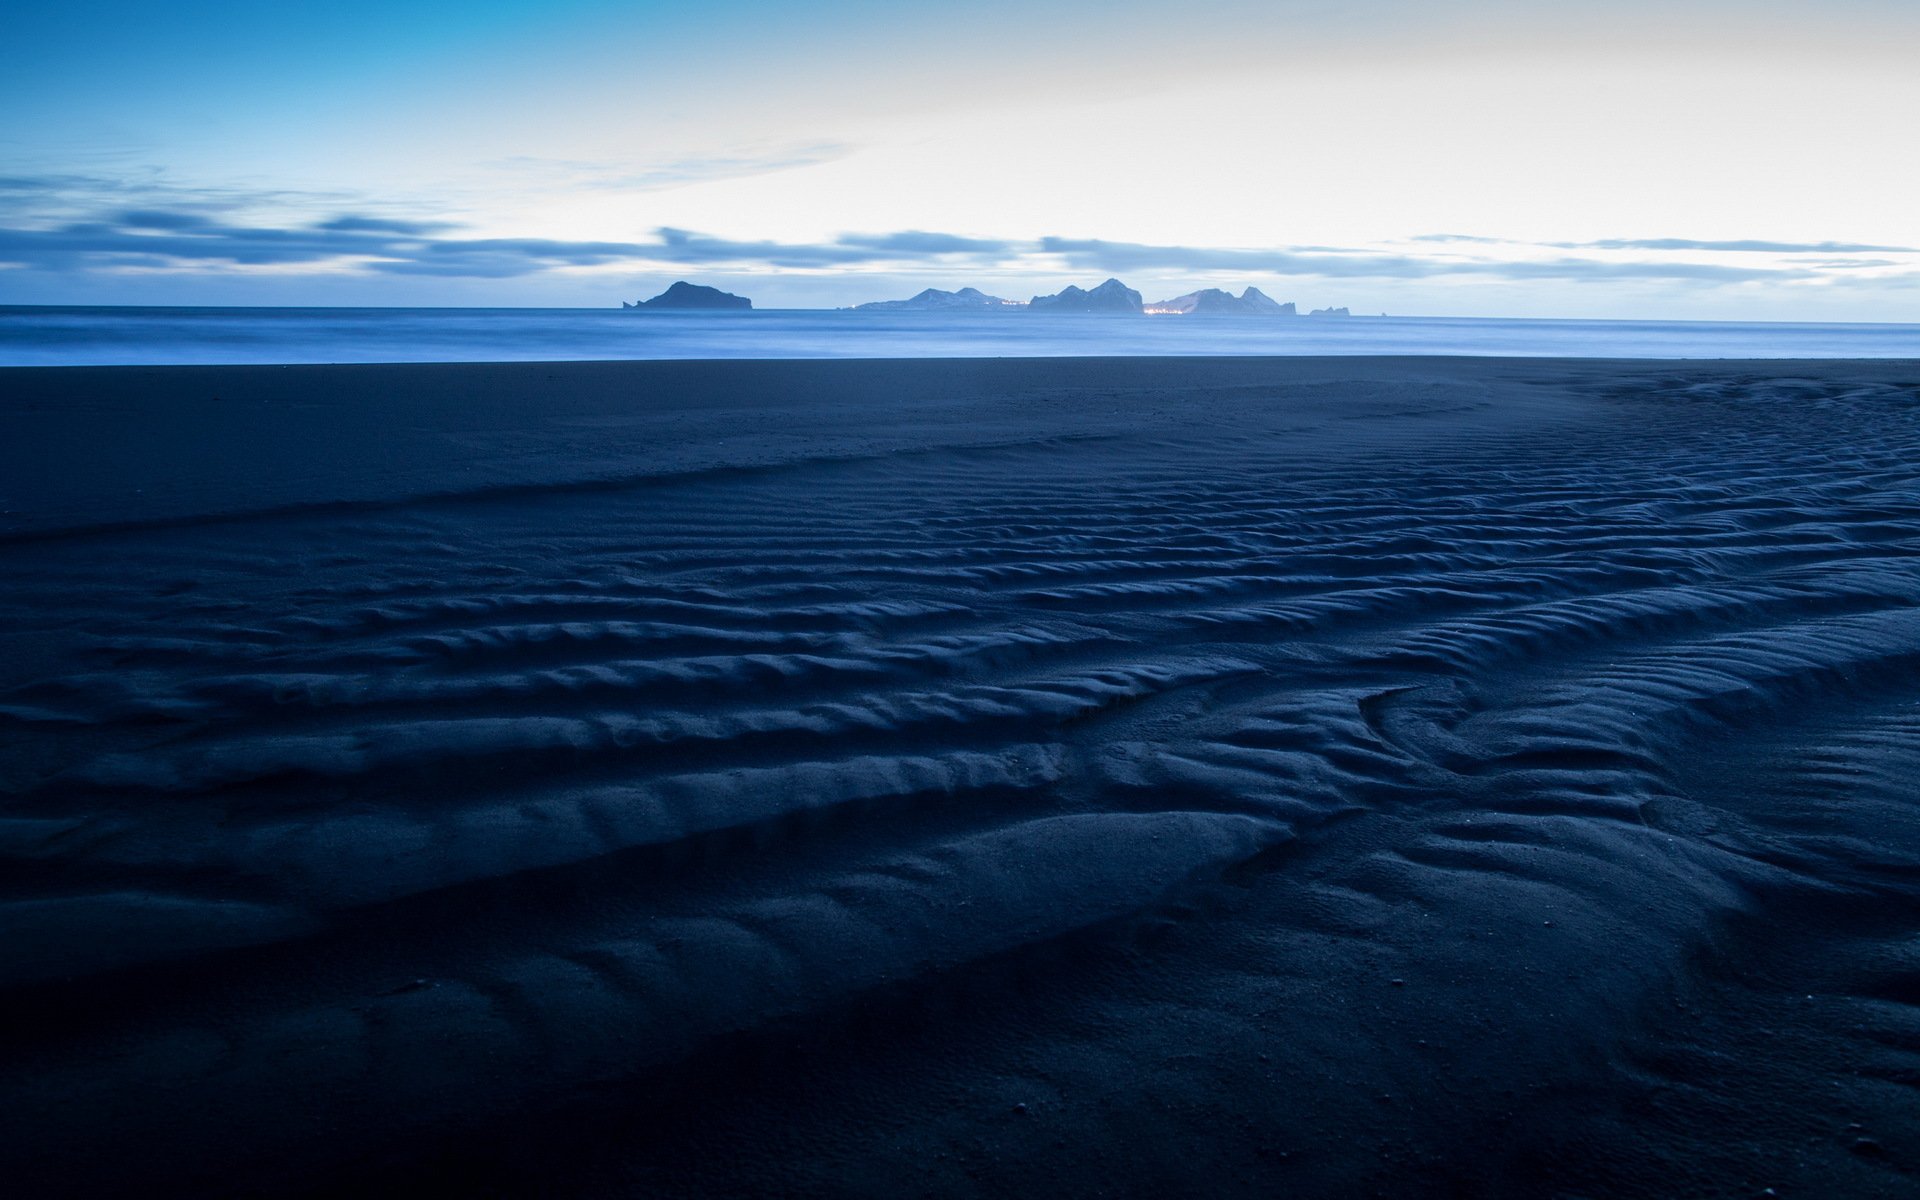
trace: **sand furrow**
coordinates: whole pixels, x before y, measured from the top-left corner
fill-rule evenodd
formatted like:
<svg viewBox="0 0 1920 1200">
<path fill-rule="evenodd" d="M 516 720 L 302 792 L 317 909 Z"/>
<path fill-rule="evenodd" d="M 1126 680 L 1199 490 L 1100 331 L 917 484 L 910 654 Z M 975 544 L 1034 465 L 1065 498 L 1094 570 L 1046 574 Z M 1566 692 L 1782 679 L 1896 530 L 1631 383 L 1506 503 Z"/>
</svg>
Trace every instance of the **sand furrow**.
<svg viewBox="0 0 1920 1200">
<path fill-rule="evenodd" d="M 1741 1182 L 1895 1196 L 1920 1172 L 1920 1091 L 1920 397 L 1908 365 L 1221 363 L 1081 387 L 995 365 L 823 366 L 818 443 L 636 441 L 577 462 L 542 442 L 471 477 L 416 445 L 407 470 L 306 484 L 171 476 L 158 498 L 109 501 L 55 486 L 0 547 L 0 1010 L 4 1168 L 84 1195 L 124 1191 L 148 1171 L 175 1189 L 424 1193 L 484 1177 L 569 1195 L 810 1193 L 1003 1192 L 1177 1194 L 1189 1166 L 1299 1194 L 1510 1194 L 1541 1171 L 1633 1196 Z M 103 1125 L 147 1153 L 138 1169 L 89 1153 Z M 1061 1144 L 1127 1170 L 1062 1174 Z M 777 392 L 816 367 L 747 375 Z"/>
</svg>

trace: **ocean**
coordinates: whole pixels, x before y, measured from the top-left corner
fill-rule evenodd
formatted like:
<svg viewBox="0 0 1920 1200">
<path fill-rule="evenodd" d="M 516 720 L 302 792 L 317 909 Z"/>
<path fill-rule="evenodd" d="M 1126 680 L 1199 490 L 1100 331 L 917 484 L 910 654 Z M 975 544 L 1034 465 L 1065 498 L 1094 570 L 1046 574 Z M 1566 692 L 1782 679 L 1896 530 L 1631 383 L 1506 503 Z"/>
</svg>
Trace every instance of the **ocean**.
<svg viewBox="0 0 1920 1200">
<path fill-rule="evenodd" d="M 847 310 L 769 310 L 744 313 L 637 313 L 615 309 L 19 307 L 0 307 L 0 366 L 616 360 L 1247 355 L 1467 355 L 1626 358 L 1920 358 L 1920 325 L 1495 319 L 1412 317 L 1295 318 L 1122 318 L 1010 313 L 872 313 Z"/>
</svg>

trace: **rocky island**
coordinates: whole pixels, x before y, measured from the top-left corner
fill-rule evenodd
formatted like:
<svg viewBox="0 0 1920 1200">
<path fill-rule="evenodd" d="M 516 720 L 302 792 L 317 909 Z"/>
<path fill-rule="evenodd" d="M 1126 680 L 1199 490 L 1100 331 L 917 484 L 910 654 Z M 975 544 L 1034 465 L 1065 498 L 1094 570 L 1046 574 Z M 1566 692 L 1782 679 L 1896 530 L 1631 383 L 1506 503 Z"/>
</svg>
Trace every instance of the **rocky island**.
<svg viewBox="0 0 1920 1200">
<path fill-rule="evenodd" d="M 677 281 L 660 295 L 637 303 L 622 303 L 622 308 L 632 310 L 750 310 L 753 303 L 748 298 L 728 293 L 712 287 L 692 284 L 685 281 Z"/>
<path fill-rule="evenodd" d="M 972 287 L 965 287 L 954 292 L 928 288 L 908 299 L 865 303 L 854 306 L 857 311 L 929 311 L 980 310 L 1023 306 L 1019 302 L 985 294 Z"/>
<path fill-rule="evenodd" d="M 1018 309 L 1044 313 L 1294 317 L 1302 315 L 1294 302 L 1278 302 L 1254 286 L 1246 286 L 1238 296 L 1222 288 L 1203 288 L 1164 300 L 1144 304 L 1140 293 L 1111 277 L 1090 290 L 1071 285 L 1052 295 L 1036 295 L 1028 302 L 1006 299 L 969 286 L 950 291 L 930 287 L 906 299 L 860 303 L 845 311 L 878 312 L 943 312 Z M 1348 308 L 1313 309 L 1308 315 L 1320 317 L 1349 316 Z M 690 285 L 678 284 L 674 287 L 710 293 L 713 289 L 692 289 Z M 645 306 L 692 306 L 660 304 L 661 297 Z"/>
<path fill-rule="evenodd" d="M 1143 310 L 1149 314 L 1298 316 L 1295 304 L 1276 302 L 1255 287 L 1249 286 L 1237 297 L 1222 289 L 1208 288 L 1148 305 Z"/>
<path fill-rule="evenodd" d="M 1114 278 L 1110 278 L 1091 290 L 1070 286 L 1053 295 L 1033 297 L 1028 306 L 1029 311 L 1060 313 L 1140 314 L 1144 309 L 1141 294 Z"/>
</svg>

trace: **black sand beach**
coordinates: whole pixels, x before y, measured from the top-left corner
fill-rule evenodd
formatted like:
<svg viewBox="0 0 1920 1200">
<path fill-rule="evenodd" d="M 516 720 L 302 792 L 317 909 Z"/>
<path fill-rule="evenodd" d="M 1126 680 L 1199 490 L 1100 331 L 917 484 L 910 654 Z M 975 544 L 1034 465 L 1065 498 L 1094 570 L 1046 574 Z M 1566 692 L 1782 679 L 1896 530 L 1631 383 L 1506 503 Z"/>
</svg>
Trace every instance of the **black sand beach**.
<svg viewBox="0 0 1920 1200">
<path fill-rule="evenodd" d="M 1088 1196 L 1913 1196 L 1920 1187 L 1920 363 L 1334 359 L 1046 360 L 0 370 L 0 1184 L 10 1195 Z"/>
</svg>

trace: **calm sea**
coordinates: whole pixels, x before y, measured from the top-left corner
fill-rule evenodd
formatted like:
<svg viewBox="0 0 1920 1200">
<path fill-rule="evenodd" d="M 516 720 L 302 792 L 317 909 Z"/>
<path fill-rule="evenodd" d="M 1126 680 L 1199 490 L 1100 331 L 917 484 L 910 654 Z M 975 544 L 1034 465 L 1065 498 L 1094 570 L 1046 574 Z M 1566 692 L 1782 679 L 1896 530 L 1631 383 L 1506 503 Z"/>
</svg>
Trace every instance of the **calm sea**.
<svg viewBox="0 0 1920 1200">
<path fill-rule="evenodd" d="M 864 313 L 841 310 L 772 310 L 743 313 L 643 313 L 598 309 L 471 309 L 0 307 L 0 365 L 176 364 L 849 357 L 1408 354 L 1669 358 L 1920 358 L 1920 325 L 1669 322 L 1378 317 L 1300 318 L 1042 316 L 1020 312 L 980 314 Z"/>
</svg>

